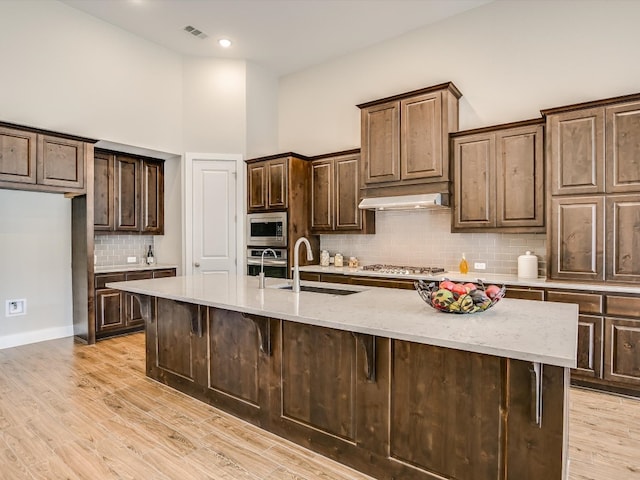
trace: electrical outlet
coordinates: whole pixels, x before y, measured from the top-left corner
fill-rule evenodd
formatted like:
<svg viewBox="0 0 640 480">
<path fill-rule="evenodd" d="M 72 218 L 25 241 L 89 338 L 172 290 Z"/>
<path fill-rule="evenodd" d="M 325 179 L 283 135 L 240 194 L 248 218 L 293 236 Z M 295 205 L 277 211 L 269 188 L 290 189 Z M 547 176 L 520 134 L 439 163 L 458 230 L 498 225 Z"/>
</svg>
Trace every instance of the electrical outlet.
<svg viewBox="0 0 640 480">
<path fill-rule="evenodd" d="M 12 316 L 25 315 L 26 313 L 26 299 L 16 299 L 12 300 L 6 300 L 6 316 L 8 317 Z"/>
<path fill-rule="evenodd" d="M 127 257 L 127 263 L 137 263 L 137 257 L 133 256 L 129 257 Z"/>
<path fill-rule="evenodd" d="M 486 268 L 486 263 L 482 262 L 475 262 L 474 265 L 474 270 L 485 270 Z"/>
</svg>

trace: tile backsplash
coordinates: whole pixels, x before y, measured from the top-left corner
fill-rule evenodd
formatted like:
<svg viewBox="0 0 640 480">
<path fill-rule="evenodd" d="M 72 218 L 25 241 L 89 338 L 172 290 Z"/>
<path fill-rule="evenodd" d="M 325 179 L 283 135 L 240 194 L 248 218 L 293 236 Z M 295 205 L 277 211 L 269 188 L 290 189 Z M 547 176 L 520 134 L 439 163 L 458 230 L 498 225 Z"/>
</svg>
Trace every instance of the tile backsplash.
<svg viewBox="0 0 640 480">
<path fill-rule="evenodd" d="M 470 271 L 474 271 L 474 262 L 484 262 L 487 266 L 485 273 L 517 274 L 517 257 L 529 250 L 539 258 L 538 267 L 539 275 L 544 276 L 546 271 L 546 236 L 542 234 L 470 233 L 450 233 L 451 209 L 440 210 L 376 212 L 376 235 L 322 235 L 320 239 L 321 249 L 329 250 L 332 256 L 337 252 L 343 254 L 347 260 L 349 256 L 356 256 L 361 265 L 380 263 L 420 266 L 438 266 L 456 272 L 463 252 L 469 264 Z"/>
<path fill-rule="evenodd" d="M 142 263 L 146 256 L 150 244 L 155 254 L 154 241 L 154 237 L 151 235 L 108 234 L 110 235 L 94 235 L 96 262 L 96 266 L 109 266 L 126 265 L 128 257 L 136 257 L 138 264 Z"/>
</svg>

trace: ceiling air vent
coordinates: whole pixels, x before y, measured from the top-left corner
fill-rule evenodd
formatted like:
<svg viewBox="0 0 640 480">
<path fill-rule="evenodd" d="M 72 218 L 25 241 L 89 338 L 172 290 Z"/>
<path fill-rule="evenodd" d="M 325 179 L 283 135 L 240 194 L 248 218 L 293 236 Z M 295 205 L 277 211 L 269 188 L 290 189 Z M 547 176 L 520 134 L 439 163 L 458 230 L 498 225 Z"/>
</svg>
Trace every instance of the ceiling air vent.
<svg viewBox="0 0 640 480">
<path fill-rule="evenodd" d="M 205 39 L 209 36 L 200 30 L 190 25 L 186 25 L 183 30 L 192 35 L 196 37 L 201 39 Z"/>
</svg>

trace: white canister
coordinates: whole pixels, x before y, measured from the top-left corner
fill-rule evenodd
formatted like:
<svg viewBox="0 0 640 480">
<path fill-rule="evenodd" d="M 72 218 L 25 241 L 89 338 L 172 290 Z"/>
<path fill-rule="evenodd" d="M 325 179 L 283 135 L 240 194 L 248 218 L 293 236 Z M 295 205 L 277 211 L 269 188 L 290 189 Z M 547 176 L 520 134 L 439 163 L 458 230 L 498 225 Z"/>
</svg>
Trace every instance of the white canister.
<svg viewBox="0 0 640 480">
<path fill-rule="evenodd" d="M 322 250 L 320 254 L 320 265 L 324 267 L 328 267 L 330 263 L 330 258 L 329 251 L 327 250 Z"/>
<path fill-rule="evenodd" d="M 337 267 L 342 267 L 343 265 L 343 255 L 339 253 L 336 253 L 334 262 L 334 266 Z"/>
<path fill-rule="evenodd" d="M 520 255 L 518 258 L 518 278 L 538 278 L 538 259 L 536 255 L 533 255 L 531 251 L 526 251 L 525 255 Z"/>
</svg>

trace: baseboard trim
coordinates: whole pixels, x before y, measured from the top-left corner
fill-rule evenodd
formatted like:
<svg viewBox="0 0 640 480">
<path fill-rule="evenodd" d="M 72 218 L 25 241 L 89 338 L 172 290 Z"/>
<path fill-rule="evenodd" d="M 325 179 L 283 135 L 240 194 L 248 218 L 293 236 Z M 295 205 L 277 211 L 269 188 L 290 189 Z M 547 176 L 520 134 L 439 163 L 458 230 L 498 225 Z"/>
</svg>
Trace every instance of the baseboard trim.
<svg viewBox="0 0 640 480">
<path fill-rule="evenodd" d="M 0 336 L 0 349 L 4 349 L 34 343 L 61 338 L 73 336 L 73 325 L 51 328 L 25 332 L 17 334 L 2 336 Z"/>
</svg>

